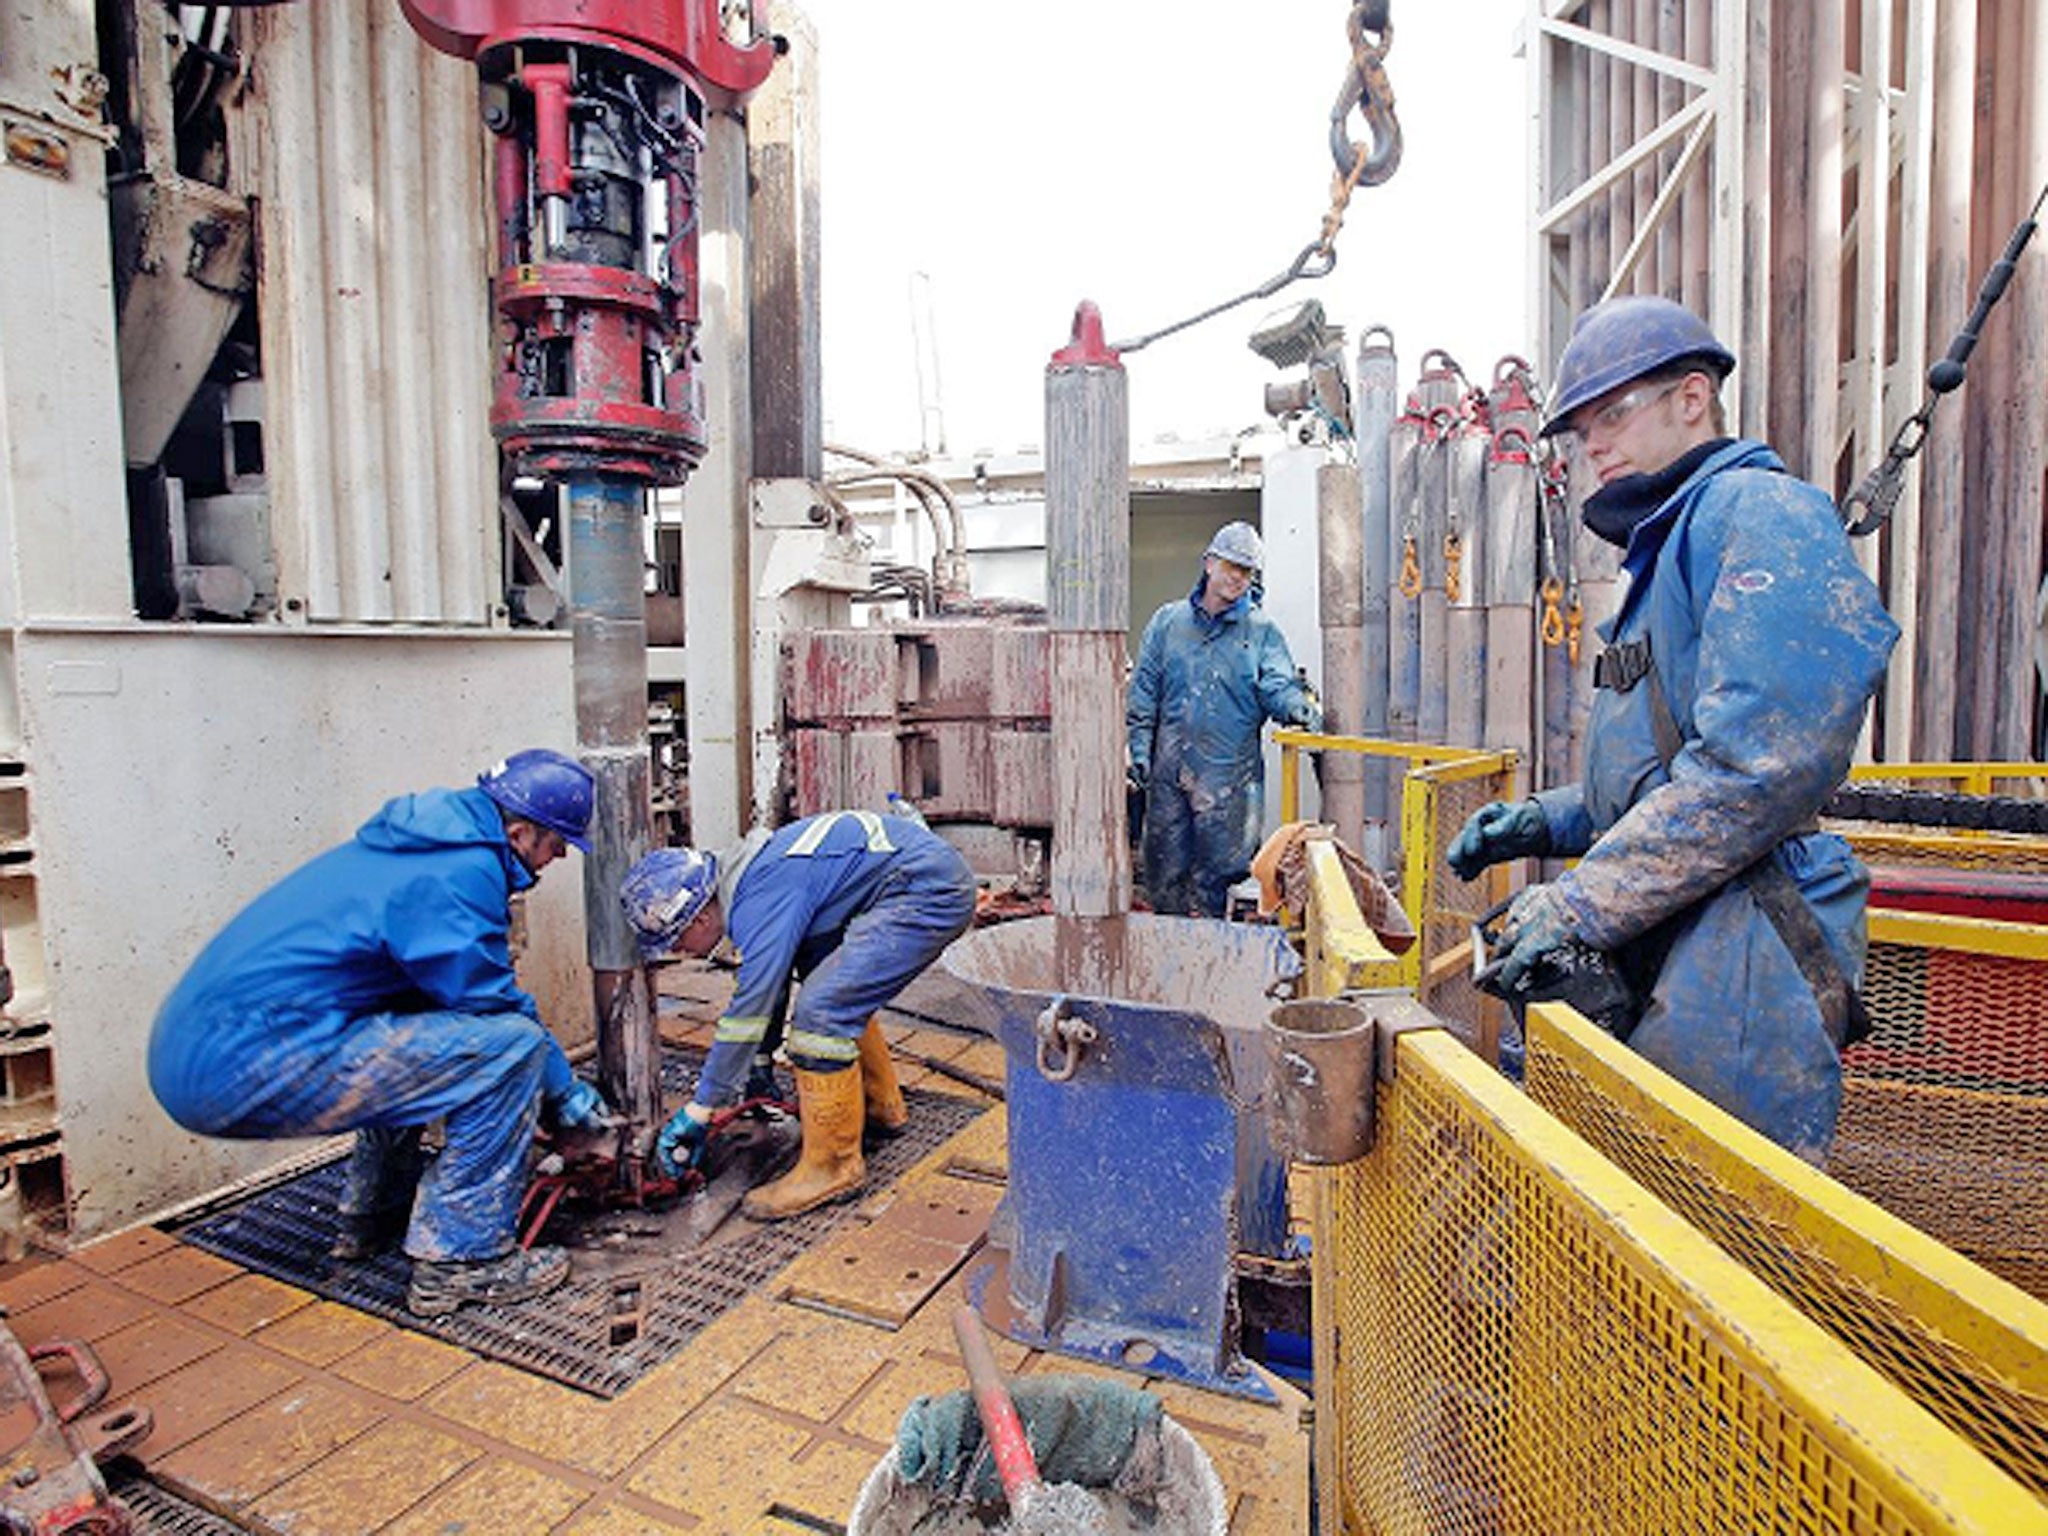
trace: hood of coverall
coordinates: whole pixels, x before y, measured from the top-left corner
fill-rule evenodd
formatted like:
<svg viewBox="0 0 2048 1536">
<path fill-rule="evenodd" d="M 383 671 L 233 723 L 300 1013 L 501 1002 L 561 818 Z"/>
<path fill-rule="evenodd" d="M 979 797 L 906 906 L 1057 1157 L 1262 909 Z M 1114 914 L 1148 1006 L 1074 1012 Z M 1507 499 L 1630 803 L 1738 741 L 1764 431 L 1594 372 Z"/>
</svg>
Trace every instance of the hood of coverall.
<svg viewBox="0 0 2048 1536">
<path fill-rule="evenodd" d="M 358 830 L 356 839 L 369 848 L 394 852 L 414 852 L 461 846 L 487 846 L 496 850 L 505 869 L 511 890 L 522 891 L 534 885 L 537 878 L 519 859 L 506 840 L 503 818 L 496 804 L 480 789 L 451 790 L 439 788 L 393 798 Z"/>
</svg>

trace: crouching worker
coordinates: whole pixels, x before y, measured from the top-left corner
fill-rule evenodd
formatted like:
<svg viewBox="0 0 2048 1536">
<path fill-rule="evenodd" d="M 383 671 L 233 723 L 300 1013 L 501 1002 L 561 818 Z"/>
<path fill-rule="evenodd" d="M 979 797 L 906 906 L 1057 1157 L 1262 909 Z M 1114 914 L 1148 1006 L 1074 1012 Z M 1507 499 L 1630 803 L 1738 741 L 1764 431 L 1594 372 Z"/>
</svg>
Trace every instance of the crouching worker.
<svg viewBox="0 0 2048 1536">
<path fill-rule="evenodd" d="M 584 851 L 595 783 L 579 763 L 552 751 L 530 749 L 492 766 L 468 789 L 432 789 L 392 800 L 347 843 L 316 858 L 255 899 L 202 952 L 157 1014 L 147 1060 L 153 1091 L 170 1116 L 189 1131 L 226 1138 L 263 1139 L 357 1132 L 342 1198 L 335 1258 L 366 1259 L 401 1237 L 413 1265 L 406 1303 L 417 1316 L 444 1316 L 466 1302 L 518 1301 L 558 1286 L 570 1267 L 561 1249 L 517 1249 L 514 1233 L 537 1116 L 544 1110 L 559 1125 L 593 1129 L 611 1118 L 600 1095 L 579 1081 L 514 974 L 508 947 L 509 900 L 571 846 Z M 445 1146 L 421 1171 L 420 1131 L 436 1119 L 445 1122 Z"/>
<path fill-rule="evenodd" d="M 805 818 L 771 833 L 757 829 L 733 850 L 716 855 L 686 848 L 656 849 L 633 866 L 622 887 L 622 899 L 647 961 L 709 956 L 724 937 L 738 953 L 738 979 L 692 1097 L 659 1134 L 656 1155 L 665 1172 L 677 1177 L 701 1160 L 713 1112 L 739 1098 L 772 1020 L 780 1017 L 793 977 L 800 982 L 785 1041 L 798 1087 L 803 1149 L 794 1169 L 748 1195 L 744 1213 L 757 1220 L 784 1220 L 853 1193 L 864 1184 L 863 1128 L 898 1132 L 909 1118 L 874 1011 L 888 1004 L 965 929 L 973 916 L 976 890 L 971 871 L 956 850 L 915 820 L 843 810 Z"/>
</svg>

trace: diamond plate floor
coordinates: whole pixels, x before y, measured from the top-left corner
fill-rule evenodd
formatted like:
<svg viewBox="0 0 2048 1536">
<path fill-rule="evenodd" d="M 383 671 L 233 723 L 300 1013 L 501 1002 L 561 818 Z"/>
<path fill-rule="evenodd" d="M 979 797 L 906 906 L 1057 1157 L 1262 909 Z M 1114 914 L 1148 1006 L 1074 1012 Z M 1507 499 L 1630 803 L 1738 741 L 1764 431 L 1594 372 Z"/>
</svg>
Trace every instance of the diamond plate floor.
<svg viewBox="0 0 2048 1536">
<path fill-rule="evenodd" d="M 524 1303 L 463 1308 L 443 1319 L 416 1319 L 404 1308 L 409 1261 L 396 1252 L 367 1263 L 337 1263 L 328 1258 L 344 1167 L 338 1160 L 264 1190 L 179 1231 L 182 1240 L 252 1270 L 350 1307 L 605 1397 L 616 1395 L 690 1341 L 702 1328 L 831 1234 L 856 1220 L 857 1205 L 837 1203 L 785 1222 L 755 1226 L 681 1257 L 651 1262 L 622 1282 L 613 1263 L 579 1261 L 565 1285 Z M 869 1190 L 885 1189 L 983 1111 L 979 1103 L 911 1088 L 911 1121 L 906 1133 L 868 1149 Z M 663 1083 L 677 1091 L 692 1062 L 688 1053 L 665 1052 Z"/>
<path fill-rule="evenodd" d="M 0 1266 L 0 1307 L 25 1345 L 66 1337 L 92 1342 L 113 1381 L 109 1401 L 150 1407 L 156 1428 L 137 1453 L 166 1502 L 154 1529 L 192 1536 L 231 1530 L 275 1536 L 810 1536 L 841 1532 L 862 1483 L 892 1442 L 898 1419 L 913 1398 L 964 1384 L 949 1319 L 962 1294 L 957 1269 L 890 1325 L 796 1303 L 794 1297 L 862 1286 L 865 1267 L 895 1252 L 921 1254 L 948 1231 L 940 1215 L 993 1209 L 1006 1161 L 1005 1115 L 996 1105 L 924 1159 L 895 1186 L 853 1206 L 850 1222 L 705 1327 L 675 1355 L 611 1399 L 576 1390 L 231 1263 L 152 1228 L 138 1228 L 59 1256 Z M 1298 1393 L 1275 1409 L 1147 1381 L 1213 1459 L 1230 1498 L 1230 1536 L 1297 1536 L 1307 1530 L 1307 1443 Z M 915 1065 L 921 1056 L 1000 1079 L 1002 1055 L 991 1043 L 937 1030 L 906 1031 L 886 1024 L 908 1087 L 954 1088 Z M 1012 1374 L 1071 1370 L 1075 1363 L 996 1340 L 997 1359 Z"/>
</svg>

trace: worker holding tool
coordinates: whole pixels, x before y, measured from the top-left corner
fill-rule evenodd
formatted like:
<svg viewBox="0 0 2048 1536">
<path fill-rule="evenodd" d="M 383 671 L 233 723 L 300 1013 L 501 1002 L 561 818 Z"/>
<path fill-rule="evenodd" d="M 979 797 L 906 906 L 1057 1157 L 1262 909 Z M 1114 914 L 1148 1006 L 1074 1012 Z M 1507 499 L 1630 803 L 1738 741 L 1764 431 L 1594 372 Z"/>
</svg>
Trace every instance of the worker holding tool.
<svg viewBox="0 0 2048 1536">
<path fill-rule="evenodd" d="M 598 1129 L 612 1120 L 601 1095 L 578 1079 L 514 974 L 509 951 L 510 900 L 571 846 L 585 852 L 595 781 L 578 762 L 550 750 L 521 751 L 485 770 L 471 789 L 431 789 L 391 800 L 346 843 L 314 859 L 256 898 L 204 949 L 157 1013 L 147 1063 L 155 1096 L 178 1124 L 203 1135 L 255 1140 L 357 1132 L 341 1200 L 337 1259 L 366 1259 L 401 1236 L 413 1264 L 406 1304 L 419 1316 L 444 1316 L 465 1303 L 521 1300 L 558 1286 L 570 1267 L 561 1249 L 515 1247 L 515 1227 L 537 1115 L 569 1128 Z M 420 1132 L 436 1119 L 445 1122 L 445 1145 L 421 1170 Z"/>
<path fill-rule="evenodd" d="M 800 1159 L 791 1171 L 750 1193 L 743 1209 L 753 1220 L 784 1220 L 854 1193 L 864 1184 L 863 1129 L 894 1135 L 909 1118 L 876 1014 L 967 928 L 975 908 L 976 880 L 958 851 L 918 821 L 863 811 L 836 811 L 805 818 L 771 833 L 759 828 L 729 852 L 713 854 L 689 848 L 655 849 L 631 867 L 620 895 L 647 962 L 710 956 L 724 939 L 738 952 L 738 979 L 691 1098 L 664 1126 L 655 1153 L 664 1171 L 676 1177 L 701 1161 L 715 1112 L 740 1098 L 768 1030 L 782 1014 L 793 978 L 799 981 L 785 1044 L 795 1070 L 802 1134 Z"/>
<path fill-rule="evenodd" d="M 1626 297 L 1597 304 L 1579 318 L 1562 359 L 1546 435 L 1567 434 L 1600 486 L 1582 508 L 1587 528 L 1622 549 L 1630 582 L 1617 616 L 1603 625 L 1583 782 L 1477 811 L 1447 850 L 1450 867 L 1468 881 L 1491 864 L 1522 856 L 1579 857 L 1577 866 L 1515 898 L 1482 983 L 1508 997 L 1533 995 L 1545 976 L 1571 976 L 1573 949 L 1606 953 L 1643 1001 L 1628 1042 L 1640 1054 L 1790 1150 L 1819 1162 L 1831 1143 L 1841 1095 L 1840 1049 L 1865 1027 L 1856 993 L 1864 965 L 1866 871 L 1839 837 L 1818 831 L 1816 813 L 1846 774 L 1869 701 L 1881 684 L 1898 629 L 1852 555 L 1829 496 L 1792 476 L 1763 443 L 1728 438 L 1718 388 L 1736 360 L 1695 315 L 1662 297 Z"/>
<path fill-rule="evenodd" d="M 1145 889 L 1155 912 L 1222 918 L 1229 888 L 1246 875 L 1262 829 L 1264 794 L 1261 730 L 1267 719 L 1319 731 L 1323 715 L 1313 688 L 1296 671 L 1283 633 L 1259 607 L 1263 549 L 1259 534 L 1246 522 L 1231 522 L 1218 530 L 1205 552 L 1201 574 L 1187 598 L 1163 605 L 1147 624 L 1128 688 L 1126 712 L 1129 788 L 1145 797 L 1141 854 Z"/>
</svg>

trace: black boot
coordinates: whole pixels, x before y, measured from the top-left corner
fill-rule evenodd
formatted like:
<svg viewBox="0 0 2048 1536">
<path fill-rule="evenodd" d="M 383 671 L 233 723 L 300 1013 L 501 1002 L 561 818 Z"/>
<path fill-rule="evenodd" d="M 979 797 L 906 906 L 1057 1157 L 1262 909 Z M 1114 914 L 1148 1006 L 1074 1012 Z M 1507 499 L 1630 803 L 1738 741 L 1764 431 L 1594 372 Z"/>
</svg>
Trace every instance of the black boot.
<svg viewBox="0 0 2048 1536">
<path fill-rule="evenodd" d="M 466 1303 L 504 1303 L 525 1300 L 553 1289 L 567 1278 L 571 1267 L 566 1253 L 558 1247 L 545 1247 L 528 1250 L 516 1249 L 500 1257 L 486 1260 L 414 1260 L 406 1305 L 414 1315 L 428 1318 L 446 1316 Z"/>
</svg>

